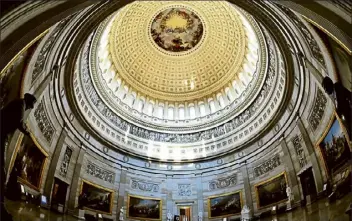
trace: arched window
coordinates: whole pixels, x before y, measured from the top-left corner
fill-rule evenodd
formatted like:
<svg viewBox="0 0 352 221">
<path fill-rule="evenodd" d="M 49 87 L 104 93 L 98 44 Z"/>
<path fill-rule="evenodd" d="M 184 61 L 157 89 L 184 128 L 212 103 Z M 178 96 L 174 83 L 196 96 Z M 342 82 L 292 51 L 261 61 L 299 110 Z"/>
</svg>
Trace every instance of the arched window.
<svg viewBox="0 0 352 221">
<path fill-rule="evenodd" d="M 184 106 L 182 105 L 180 105 L 178 109 L 179 114 L 177 115 L 179 115 L 179 119 L 181 119 L 181 120 L 185 119 L 185 113 Z"/>
<path fill-rule="evenodd" d="M 168 111 L 167 116 L 169 120 L 173 120 L 174 118 L 174 108 L 172 105 L 168 107 Z"/>
<path fill-rule="evenodd" d="M 189 105 L 189 109 L 190 119 L 194 119 L 196 117 L 195 112 L 195 108 L 193 103 L 192 103 L 190 104 Z"/>
</svg>

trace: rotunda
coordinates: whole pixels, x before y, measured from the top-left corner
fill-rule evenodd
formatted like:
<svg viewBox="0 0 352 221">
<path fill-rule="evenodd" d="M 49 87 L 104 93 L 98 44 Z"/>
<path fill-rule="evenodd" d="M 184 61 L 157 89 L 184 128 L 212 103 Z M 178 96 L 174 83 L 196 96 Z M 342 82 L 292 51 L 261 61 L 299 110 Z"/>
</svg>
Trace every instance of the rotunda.
<svg viewBox="0 0 352 221">
<path fill-rule="evenodd" d="M 344 200 L 342 209 L 346 209 L 351 198 L 346 189 L 351 172 L 349 163 L 352 145 L 348 131 L 348 121 L 336 109 L 335 97 L 327 95 L 321 83 L 326 76 L 351 92 L 351 67 L 348 61 L 352 47 L 346 17 L 351 10 L 343 1 L 305 3 L 290 1 L 106 1 L 83 1 L 26 2 L 8 7 L 1 19 L 3 51 L 0 64 L 1 108 L 5 107 L 14 99 L 30 92 L 37 98 L 37 103 L 23 115 L 30 135 L 25 135 L 18 130 L 8 135 L 4 157 L 7 184 L 13 182 L 13 175 L 22 189 L 22 200 L 29 201 L 28 196 L 41 199 L 41 206 L 78 218 L 101 220 L 179 220 L 185 221 L 208 220 L 252 220 L 277 214 L 283 216 L 290 210 L 294 210 L 330 195 Z M 4 207 L 18 206 L 9 200 Z M 329 20 L 331 15 L 338 16 L 336 20 Z M 336 209 L 336 214 L 341 214 L 341 209 Z"/>
</svg>

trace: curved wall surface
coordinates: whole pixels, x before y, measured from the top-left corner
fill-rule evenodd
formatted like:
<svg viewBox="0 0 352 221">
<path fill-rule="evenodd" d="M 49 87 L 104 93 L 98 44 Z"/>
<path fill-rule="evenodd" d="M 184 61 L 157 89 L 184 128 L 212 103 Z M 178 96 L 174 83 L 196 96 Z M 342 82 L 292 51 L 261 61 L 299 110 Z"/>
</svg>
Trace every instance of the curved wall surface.
<svg viewBox="0 0 352 221">
<path fill-rule="evenodd" d="M 179 214 L 179 207 L 190 207 L 192 220 L 197 220 L 200 215 L 205 220 L 222 220 L 218 217 L 212 217 L 211 208 L 212 200 L 225 194 L 238 194 L 242 206 L 247 205 L 255 215 L 271 210 L 273 205 L 286 206 L 286 197 L 272 201 L 259 200 L 264 185 L 284 177 L 281 181 L 291 188 L 294 198 L 293 203 L 298 205 L 305 197 L 300 178 L 303 173 L 312 172 L 317 195 L 322 193 L 324 184 L 342 171 L 343 166 L 333 170 L 326 162 L 320 144 L 337 118 L 332 101 L 325 93 L 320 83 L 322 78 L 326 76 L 336 79 L 335 65 L 323 42 L 307 20 L 299 14 L 283 6 L 272 3 L 249 3 L 245 1 L 233 2 L 253 17 L 263 32 L 265 46 L 268 54 L 268 60 L 266 64 L 267 75 L 272 77 L 267 93 L 258 104 L 259 111 L 253 108 L 246 112 L 249 116 L 243 117 L 245 126 L 236 128 L 225 128 L 226 124 L 213 127 L 211 133 L 220 135 L 210 140 L 192 143 L 181 139 L 188 134 L 174 138 L 183 142 L 188 149 L 174 159 L 173 152 L 169 152 L 168 158 L 161 158 L 159 153 L 169 144 L 160 142 L 157 146 L 149 136 L 141 138 L 123 130 L 123 120 L 113 125 L 91 100 L 95 90 L 89 85 L 89 76 L 85 79 L 84 74 L 89 74 L 90 38 L 104 19 L 127 3 L 113 2 L 95 3 L 83 1 L 72 8 L 62 3 L 62 7 L 71 8 L 56 16 L 70 15 L 62 19 L 53 18 L 49 29 L 37 43 L 29 61 L 22 82 L 22 93 L 33 93 L 38 99 L 36 106 L 28 115 L 28 126 L 31 132 L 31 138 L 45 157 L 38 186 L 24 180 L 26 190 L 35 195 L 42 194 L 46 195 L 51 203 L 54 182 L 57 178 L 67 184 L 67 195 L 64 207 L 67 212 L 72 214 L 76 212 L 85 185 L 90 185 L 108 192 L 112 191 L 109 209 L 102 213 L 104 217 L 118 220 L 122 209 L 125 220 L 136 220 L 127 210 L 132 201 L 130 197 L 151 198 L 161 200 L 161 220 L 166 220 L 167 214 Z M 8 146 L 6 157 L 6 167 L 9 174 L 21 149 L 21 145 L 29 140 L 17 131 L 13 134 Z M 27 4 L 22 8 L 33 12 L 32 17 L 56 7 L 53 3 L 47 6 Z M 27 34 L 33 39 L 40 33 L 33 30 Z M 26 45 L 19 40 L 10 50 Z M 238 218 L 241 214 L 237 212 L 225 217 Z M 85 212 L 94 215 L 97 211 L 91 208 Z M 15 32 L 7 25 L 8 36 Z M 0 63 L 9 61 L 4 54 Z M 19 20 L 7 18 L 9 24 Z M 171 150 L 178 151 L 176 142 Z M 53 65 L 58 65 L 58 69 L 53 69 Z"/>
</svg>

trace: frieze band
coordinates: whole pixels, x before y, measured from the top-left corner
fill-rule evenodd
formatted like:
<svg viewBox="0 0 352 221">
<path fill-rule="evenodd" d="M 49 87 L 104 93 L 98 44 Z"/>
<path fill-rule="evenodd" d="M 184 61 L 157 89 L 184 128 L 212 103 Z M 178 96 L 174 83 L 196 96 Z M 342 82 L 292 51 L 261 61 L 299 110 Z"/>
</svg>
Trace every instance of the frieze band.
<svg viewBox="0 0 352 221">
<path fill-rule="evenodd" d="M 269 37 L 268 40 L 268 46 L 269 51 L 268 55 L 269 61 L 269 70 L 264 84 L 260 93 L 257 98 L 248 109 L 235 118 L 215 128 L 200 132 L 184 134 L 161 133 L 147 130 L 131 124 L 122 119 L 109 108 L 107 106 L 101 99 L 94 88 L 92 80 L 90 76 L 88 67 L 89 65 L 89 49 L 90 43 L 86 44 L 83 51 L 82 58 L 81 72 L 82 74 L 82 84 L 86 91 L 88 97 L 101 114 L 121 130 L 125 131 L 129 130 L 130 135 L 131 134 L 145 139 L 162 142 L 179 143 L 200 142 L 198 141 L 208 140 L 225 135 L 227 133 L 229 133 L 243 124 L 252 117 L 261 106 L 263 100 L 269 94 L 276 75 L 275 68 L 275 62 L 274 47 Z M 88 41 L 91 42 L 92 38 Z"/>
</svg>

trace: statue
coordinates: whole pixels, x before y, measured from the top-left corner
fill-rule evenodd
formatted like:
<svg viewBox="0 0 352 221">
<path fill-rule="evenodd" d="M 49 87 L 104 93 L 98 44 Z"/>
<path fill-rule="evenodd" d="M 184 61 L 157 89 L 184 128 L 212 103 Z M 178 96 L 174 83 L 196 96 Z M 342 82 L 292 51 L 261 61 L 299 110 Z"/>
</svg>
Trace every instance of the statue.
<svg viewBox="0 0 352 221">
<path fill-rule="evenodd" d="M 201 210 L 198 214 L 198 221 L 202 221 L 203 220 L 203 216 Z"/>
<path fill-rule="evenodd" d="M 120 208 L 119 221 L 123 221 L 124 219 L 124 214 L 123 207 Z"/>
<path fill-rule="evenodd" d="M 172 215 L 170 211 L 168 211 L 167 216 L 167 220 L 170 221 L 172 220 Z"/>
<path fill-rule="evenodd" d="M 288 185 L 286 189 L 287 198 L 288 196 L 288 201 L 290 201 L 290 203 L 293 199 L 293 197 L 291 189 Z"/>
<path fill-rule="evenodd" d="M 250 208 L 246 205 L 244 205 L 241 211 L 241 220 L 243 221 L 247 221 L 251 219 L 252 218 L 250 212 Z"/>
<path fill-rule="evenodd" d="M 292 209 L 292 205 L 291 204 L 293 200 L 293 197 L 291 189 L 289 186 L 287 186 L 286 191 L 287 196 L 288 198 L 286 210 L 288 211 Z"/>
</svg>

